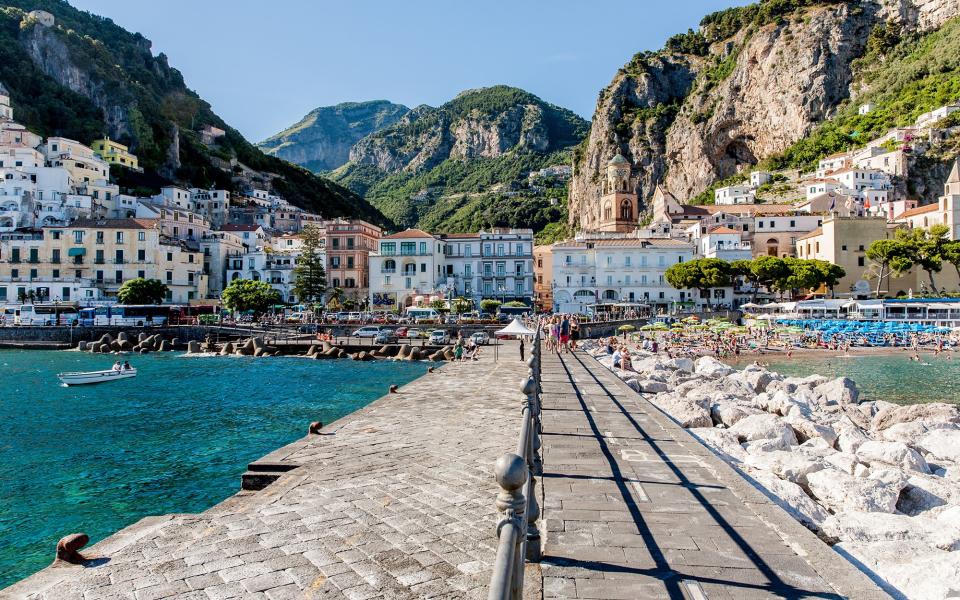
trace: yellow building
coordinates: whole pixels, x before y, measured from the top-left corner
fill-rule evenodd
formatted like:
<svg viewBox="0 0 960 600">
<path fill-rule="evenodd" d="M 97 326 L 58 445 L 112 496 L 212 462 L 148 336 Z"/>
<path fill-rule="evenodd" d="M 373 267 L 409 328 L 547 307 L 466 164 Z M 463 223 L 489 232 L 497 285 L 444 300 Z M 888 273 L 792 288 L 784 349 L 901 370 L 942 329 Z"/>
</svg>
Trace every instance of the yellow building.
<svg viewBox="0 0 960 600">
<path fill-rule="evenodd" d="M 15 302 L 26 292 L 33 291 L 39 300 L 67 301 L 101 300 L 115 298 L 123 281 L 139 277 L 159 280 L 169 287 L 167 302 L 183 304 L 206 297 L 208 281 L 204 271 L 204 257 L 198 244 L 171 239 L 161 234 L 157 221 L 149 219 L 80 219 L 68 226 L 42 227 L 42 234 L 29 240 L 0 238 L 0 301 Z"/>
<path fill-rule="evenodd" d="M 844 217 L 832 216 L 825 218 L 820 228 L 798 239 L 796 243 L 797 257 L 801 259 L 816 259 L 828 261 L 842 267 L 846 274 L 834 289 L 837 297 L 869 297 L 876 293 L 878 269 L 866 256 L 866 251 L 874 240 L 893 238 L 899 225 L 888 223 L 885 217 Z M 915 268 L 899 277 L 885 277 L 880 286 L 880 295 L 893 296 L 921 292 L 924 286 L 929 287 L 927 274 L 922 270 Z M 945 268 L 935 276 L 937 287 L 951 291 L 956 290 L 958 286 L 957 276 L 952 268 Z"/>
<path fill-rule="evenodd" d="M 109 163 L 122 166 L 136 170 L 140 170 L 137 156 L 129 152 L 128 147 L 117 142 L 113 141 L 108 138 L 95 140 L 90 147 L 104 160 Z"/>
</svg>

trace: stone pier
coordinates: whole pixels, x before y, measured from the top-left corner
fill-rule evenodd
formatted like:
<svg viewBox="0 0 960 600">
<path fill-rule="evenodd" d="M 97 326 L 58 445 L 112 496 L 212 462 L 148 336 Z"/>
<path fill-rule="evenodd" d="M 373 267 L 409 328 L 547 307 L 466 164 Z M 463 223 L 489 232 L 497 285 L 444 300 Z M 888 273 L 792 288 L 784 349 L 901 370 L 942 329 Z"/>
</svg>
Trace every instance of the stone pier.
<svg viewBox="0 0 960 600">
<path fill-rule="evenodd" d="M 542 564 L 544 598 L 646 599 L 665 598 L 703 600 L 754 598 L 888 598 L 873 582 L 780 508 L 670 418 L 623 383 L 589 355 L 579 352 L 560 355 L 545 353 L 542 364 L 543 412 L 543 522 L 539 528 L 545 539 Z"/>
<path fill-rule="evenodd" d="M 149 517 L 84 550 L 87 566 L 52 566 L 0 592 L 0 598 L 28 598 L 32 600 L 158 599 L 173 598 L 214 600 L 234 598 L 269 600 L 325 598 L 484 598 L 496 550 L 493 463 L 505 450 L 516 446 L 520 423 L 521 395 L 518 388 L 526 369 L 512 343 L 500 347 L 496 363 L 492 346 L 484 349 L 480 362 L 448 364 L 311 435 L 273 453 L 254 464 L 276 474 L 275 480 L 259 492 L 241 492 L 203 513 Z"/>
</svg>

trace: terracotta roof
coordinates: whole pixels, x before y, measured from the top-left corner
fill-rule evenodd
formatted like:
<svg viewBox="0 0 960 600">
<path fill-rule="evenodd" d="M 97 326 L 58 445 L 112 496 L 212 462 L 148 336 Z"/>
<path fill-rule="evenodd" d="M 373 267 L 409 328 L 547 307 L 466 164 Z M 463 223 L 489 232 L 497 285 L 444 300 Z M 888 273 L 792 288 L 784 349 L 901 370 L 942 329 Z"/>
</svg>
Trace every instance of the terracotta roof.
<svg viewBox="0 0 960 600">
<path fill-rule="evenodd" d="M 761 214 L 765 215 L 780 214 L 786 214 L 795 212 L 795 207 L 791 204 L 755 204 L 753 205 L 733 205 L 707 206 L 703 207 L 710 214 L 722 213 L 742 215 L 747 214 Z"/>
<path fill-rule="evenodd" d="M 480 233 L 455 233 L 453 234 L 440 234 L 441 239 L 480 239 Z"/>
<path fill-rule="evenodd" d="M 380 238 L 385 240 L 390 239 L 426 238 L 432 238 L 436 236 L 419 229 L 407 229 L 407 230 Z"/>
<path fill-rule="evenodd" d="M 83 228 L 104 229 L 154 229 L 159 220 L 155 219 L 133 218 L 123 218 L 121 219 L 78 219 L 70 224 L 68 228 L 79 229 Z M 47 228 L 64 229 L 64 226 L 48 226 Z"/>
<path fill-rule="evenodd" d="M 823 233 L 822 228 L 818 228 L 805 235 L 798 238 L 797 237 L 798 241 L 815 237 L 820 235 Z"/>
<path fill-rule="evenodd" d="M 901 219 L 919 215 L 937 211 L 939 204 L 934 203 L 907 210 L 900 214 L 895 218 Z"/>
<path fill-rule="evenodd" d="M 725 226 L 721 225 L 712 228 L 708 230 L 708 234 L 739 234 L 740 232 Z"/>
<path fill-rule="evenodd" d="M 246 224 L 228 224 L 223 225 L 221 229 L 223 231 L 254 231 L 262 227 L 260 225 L 252 224 L 254 225 Z"/>
</svg>

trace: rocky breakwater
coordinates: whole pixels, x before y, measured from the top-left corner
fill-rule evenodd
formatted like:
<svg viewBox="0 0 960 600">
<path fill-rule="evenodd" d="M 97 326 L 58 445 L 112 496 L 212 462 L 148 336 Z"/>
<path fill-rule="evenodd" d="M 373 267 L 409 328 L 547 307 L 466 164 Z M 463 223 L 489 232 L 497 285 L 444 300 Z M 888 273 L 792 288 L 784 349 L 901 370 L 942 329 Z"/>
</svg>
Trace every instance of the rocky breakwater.
<svg viewBox="0 0 960 600">
<path fill-rule="evenodd" d="M 83 341 L 78 343 L 77 350 L 94 353 L 112 353 L 131 352 L 143 354 L 154 352 L 172 351 L 179 345 L 179 341 L 175 338 L 168 340 L 159 334 L 149 335 L 145 333 L 141 333 L 135 336 L 121 331 L 116 338 L 108 334 L 104 334 L 97 340 L 89 342 Z"/>
<path fill-rule="evenodd" d="M 633 372 L 616 369 L 603 349 L 587 347 L 587 351 L 737 469 L 789 513 L 897 596 L 921 599 L 960 597 L 960 406 L 940 403 L 901 406 L 882 401 L 860 401 L 856 385 L 847 378 L 830 379 L 817 375 L 801 378 L 783 376 L 752 365 L 739 371 L 710 357 L 672 359 L 641 353 L 634 354 Z"/>
</svg>

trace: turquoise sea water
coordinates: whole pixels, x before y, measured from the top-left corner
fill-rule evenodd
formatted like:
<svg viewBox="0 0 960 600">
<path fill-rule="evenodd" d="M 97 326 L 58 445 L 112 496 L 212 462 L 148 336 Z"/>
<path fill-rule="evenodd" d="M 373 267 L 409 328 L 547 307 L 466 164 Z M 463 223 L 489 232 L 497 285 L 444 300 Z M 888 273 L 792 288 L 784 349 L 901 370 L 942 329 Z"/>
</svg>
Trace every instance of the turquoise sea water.
<svg viewBox="0 0 960 600">
<path fill-rule="evenodd" d="M 949 361 L 945 355 L 922 354 L 919 363 L 910 360 L 907 351 L 888 355 L 864 355 L 841 358 L 836 355 L 799 355 L 788 359 L 784 357 L 764 357 L 771 370 L 790 376 L 802 376 L 817 374 L 832 377 L 848 377 L 855 381 L 861 392 L 861 400 L 883 400 L 900 404 L 936 402 L 960 403 L 960 355 Z M 755 359 L 751 358 L 738 364 L 742 367 Z"/>
<path fill-rule="evenodd" d="M 86 532 L 93 543 L 146 515 L 202 511 L 239 490 L 240 476 L 248 462 L 305 435 L 309 422 L 320 419 L 326 424 L 357 409 L 386 393 L 390 384 L 404 384 L 427 372 L 425 363 L 391 362 L 316 361 L 294 358 L 192 357 L 171 353 L 131 357 L 131 362 L 139 370 L 136 378 L 99 385 L 65 388 L 54 377 L 59 372 L 103 369 L 112 366 L 112 359 L 76 352 L 38 351 L 0 351 L 0 456 L 5 457 L 0 477 L 0 589 L 50 563 L 57 539 L 69 533 Z"/>
</svg>

